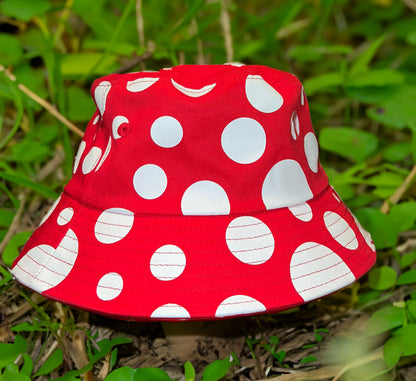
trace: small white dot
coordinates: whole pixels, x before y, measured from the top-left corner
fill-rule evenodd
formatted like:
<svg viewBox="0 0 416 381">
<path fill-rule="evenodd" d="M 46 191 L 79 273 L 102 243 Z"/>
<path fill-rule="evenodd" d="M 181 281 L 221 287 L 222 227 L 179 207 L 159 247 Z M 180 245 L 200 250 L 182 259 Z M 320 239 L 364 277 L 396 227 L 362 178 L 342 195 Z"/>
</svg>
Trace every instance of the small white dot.
<svg viewBox="0 0 416 381">
<path fill-rule="evenodd" d="M 308 183 L 305 175 L 299 163 L 295 160 L 287 159 L 279 162 L 273 166 L 266 176 L 262 189 L 262 199 L 267 209 L 272 209 L 297 205 L 311 199 L 313 195 Z"/>
<path fill-rule="evenodd" d="M 307 203 L 304 203 L 292 206 L 288 208 L 293 215 L 298 219 L 302 221 L 307 222 L 311 220 L 313 216 L 312 210 L 309 204 Z"/>
<path fill-rule="evenodd" d="M 283 99 L 280 93 L 276 90 L 259 75 L 248 75 L 245 82 L 245 89 L 247 98 L 251 105 L 258 110 L 264 113 L 269 113 L 277 111 L 283 104 Z"/>
<path fill-rule="evenodd" d="M 216 311 L 215 316 L 218 317 L 224 317 L 231 316 L 244 315 L 263 312 L 266 311 L 266 307 L 262 303 L 255 299 L 249 296 L 243 295 L 235 295 L 225 299 L 225 300 L 221 302 Z"/>
<path fill-rule="evenodd" d="M 155 199 L 159 197 L 163 194 L 166 189 L 168 180 L 166 174 L 163 169 L 156 165 L 152 164 L 147 164 L 137 169 L 134 175 L 133 180 L 133 185 L 135 190 L 138 195 L 145 199 Z"/>
<path fill-rule="evenodd" d="M 158 145 L 164 148 L 171 148 L 179 144 L 182 139 L 183 135 L 183 130 L 181 125 L 179 121 L 173 117 L 169 116 L 162 116 L 155 120 L 152 125 L 150 131 L 152 140 Z"/>
<path fill-rule="evenodd" d="M 293 111 L 290 122 L 291 126 L 291 134 L 293 139 L 296 140 L 300 133 L 300 128 L 298 115 L 296 111 Z"/>
<path fill-rule="evenodd" d="M 74 214 L 74 209 L 70 207 L 67 207 L 60 212 L 57 218 L 57 223 L 62 226 L 65 225 L 70 222 Z"/>
<path fill-rule="evenodd" d="M 95 170 L 95 172 L 99 170 L 108 156 L 110 152 L 112 144 L 112 140 L 110 136 L 105 150 L 103 155 L 98 164 Z"/>
<path fill-rule="evenodd" d="M 230 203 L 227 195 L 225 191 L 221 186 L 214 182 L 206 180 L 198 181 L 187 188 L 182 198 L 181 205 L 182 213 L 185 215 L 226 215 L 230 213 Z"/>
<path fill-rule="evenodd" d="M 318 298 L 331 293 L 348 285 L 355 281 L 355 277 L 349 268 L 338 255 L 326 246 L 313 242 L 305 242 L 296 249 L 292 256 L 290 266 L 290 273 L 293 286 L 305 302 Z"/>
<path fill-rule="evenodd" d="M 358 248 L 358 242 L 355 233 L 346 220 L 345 220 L 335 212 L 328 211 L 324 213 L 324 219 L 325 225 L 327 229 L 333 238 L 340 244 L 344 247 L 348 249 L 353 250 Z"/>
<path fill-rule="evenodd" d="M 96 222 L 94 230 L 96 239 L 100 242 L 106 244 L 111 244 L 119 241 L 128 235 L 133 225 L 134 221 L 134 214 L 130 211 L 125 209 L 119 208 L 111 208 L 102 212 L 98 218 Z"/>
<path fill-rule="evenodd" d="M 97 124 L 100 118 L 100 114 L 97 114 L 95 118 L 94 119 L 92 124 L 95 125 Z"/>
<path fill-rule="evenodd" d="M 108 94 L 111 88 L 111 83 L 107 81 L 102 81 L 104 82 L 99 83 L 94 92 L 94 98 L 101 115 L 104 115 L 105 110 L 106 106 L 106 102 Z"/>
<path fill-rule="evenodd" d="M 252 265 L 257 265 L 262 264 L 269 260 L 274 252 L 275 244 L 274 238 L 268 226 L 259 219 L 249 216 L 242 216 L 233 219 L 226 229 L 226 242 L 229 249 L 234 256 L 239 260 L 244 263 Z"/>
<path fill-rule="evenodd" d="M 161 247 L 155 251 L 151 258 L 150 265 L 150 269 L 153 275 L 158 279 L 164 281 L 169 281 L 177 278 L 181 275 L 185 268 L 186 262 L 186 257 L 183 251 L 179 247 L 174 245 L 169 244 Z"/>
<path fill-rule="evenodd" d="M 150 317 L 152 318 L 167 319 L 186 319 L 190 318 L 190 315 L 188 311 L 183 307 L 177 304 L 171 303 L 170 303 L 162 305 L 153 311 Z"/>
<path fill-rule="evenodd" d="M 147 89 L 159 80 L 159 78 L 151 77 L 143 77 L 145 78 L 140 78 L 130 81 L 128 81 L 126 87 L 128 91 L 133 92 L 140 92 Z"/>
<path fill-rule="evenodd" d="M 99 281 L 97 285 L 96 292 L 99 299 L 106 301 L 112 300 L 119 296 L 122 291 L 123 287 L 123 278 L 119 274 L 114 272 L 111 272 L 104 275 Z"/>
<path fill-rule="evenodd" d="M 87 174 L 94 170 L 98 163 L 100 159 L 102 154 L 102 150 L 98 147 L 92 147 L 91 149 L 85 157 L 83 161 L 82 168 L 82 173 Z"/>
<path fill-rule="evenodd" d="M 376 250 L 376 248 L 369 232 L 364 229 L 358 220 L 354 215 L 352 215 L 356 224 L 358 227 L 360 232 L 365 240 L 366 243 L 370 248 L 374 253 Z"/>
<path fill-rule="evenodd" d="M 258 160 L 264 153 L 266 146 L 266 134 L 261 124 L 254 119 L 243 117 L 234 120 L 227 125 L 222 133 L 221 140 L 221 144 L 224 151 L 229 158 L 234 161 L 241 164 L 249 164 Z"/>
<path fill-rule="evenodd" d="M 85 141 L 81 141 L 81 142 L 78 149 L 77 153 L 75 157 L 73 171 L 74 175 L 77 170 L 80 160 L 86 147 L 86 143 Z"/>
<path fill-rule="evenodd" d="M 311 132 L 310 132 L 305 136 L 304 141 L 304 149 L 308 164 L 311 170 L 316 173 L 318 172 L 319 149 L 317 140 L 315 134 Z"/>
</svg>

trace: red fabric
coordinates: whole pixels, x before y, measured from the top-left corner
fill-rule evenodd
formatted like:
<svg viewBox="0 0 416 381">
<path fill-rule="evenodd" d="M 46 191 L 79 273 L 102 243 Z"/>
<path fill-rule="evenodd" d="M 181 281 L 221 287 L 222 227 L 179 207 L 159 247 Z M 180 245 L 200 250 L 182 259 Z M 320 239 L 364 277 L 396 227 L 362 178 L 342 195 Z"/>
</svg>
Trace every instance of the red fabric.
<svg viewBox="0 0 416 381">
<path fill-rule="evenodd" d="M 364 231 L 328 184 L 327 176 L 317 161 L 318 150 L 302 85 L 293 75 L 262 66 L 237 66 L 227 65 L 197 66 L 189 65 L 159 71 L 106 76 L 94 82 L 91 91 L 98 108 L 87 128 L 74 168 L 74 175 L 51 214 L 35 232 L 14 264 L 12 272 L 18 280 L 46 296 L 84 309 L 119 318 L 138 320 L 163 319 L 212 319 L 283 310 L 335 291 L 363 275 L 375 262 L 374 246 L 368 233 Z"/>
</svg>

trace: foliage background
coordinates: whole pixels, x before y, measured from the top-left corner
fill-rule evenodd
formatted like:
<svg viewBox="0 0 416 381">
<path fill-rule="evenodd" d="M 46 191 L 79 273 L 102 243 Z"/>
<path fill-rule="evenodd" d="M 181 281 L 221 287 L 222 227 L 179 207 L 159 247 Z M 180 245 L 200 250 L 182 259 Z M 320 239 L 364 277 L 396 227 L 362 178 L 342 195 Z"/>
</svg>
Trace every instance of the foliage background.
<svg viewBox="0 0 416 381">
<path fill-rule="evenodd" d="M 7 304 L 14 286 L 7 269 L 50 203 L 70 177 L 73 156 L 80 139 L 66 124 L 50 114 L 55 110 L 82 129 L 94 112 L 93 102 L 89 95 L 89 86 L 96 77 L 110 73 L 158 69 L 184 63 L 221 63 L 235 61 L 251 64 L 261 64 L 292 72 L 303 82 L 310 104 L 313 122 L 321 148 L 321 160 L 335 188 L 372 236 L 378 251 L 378 264 L 362 282 L 351 287 L 346 304 L 352 314 L 371 313 L 367 334 L 380 338 L 383 362 L 372 378 L 401 379 L 400 369 L 409 367 L 416 352 L 416 203 L 415 168 L 416 145 L 416 2 L 412 0 L 377 0 L 367 1 L 341 0 L 246 1 L 236 0 L 121 1 L 111 0 L 1 0 L 0 5 L 0 185 L 0 234 L 2 258 L 0 269 L 0 300 Z M 14 329 L 19 335 L 0 345 L 0 380 L 23 380 L 62 373 L 64 346 L 59 338 L 63 322 L 55 321 L 32 301 L 32 311 L 40 320 L 28 318 L 32 328 Z M 30 358 L 32 337 L 36 332 L 44 337 L 55 336 L 59 346 L 43 363 Z M 123 344 L 122 340 L 114 343 L 102 342 L 98 352 L 89 352 L 89 372 L 101 358 L 111 353 L 116 364 L 114 346 Z M 42 106 L 35 100 L 37 96 L 50 103 Z M 128 369 L 126 377 L 134 377 L 134 370 Z M 36 94 L 28 96 L 22 85 Z M 188 380 L 193 375 L 188 365 Z M 29 366 L 35 360 L 35 370 Z"/>
</svg>

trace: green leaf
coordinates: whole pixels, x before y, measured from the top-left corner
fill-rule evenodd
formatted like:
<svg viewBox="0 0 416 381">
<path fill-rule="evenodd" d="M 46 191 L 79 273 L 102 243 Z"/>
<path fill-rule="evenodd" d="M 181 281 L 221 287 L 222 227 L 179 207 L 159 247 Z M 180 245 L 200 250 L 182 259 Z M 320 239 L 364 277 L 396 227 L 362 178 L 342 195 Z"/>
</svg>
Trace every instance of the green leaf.
<svg viewBox="0 0 416 381">
<path fill-rule="evenodd" d="M 402 84 L 405 80 L 405 76 L 397 70 L 385 69 L 381 69 L 377 70 L 372 70 L 356 76 L 347 78 L 345 85 L 349 87 L 368 87 L 372 86 L 379 87 L 391 85 L 397 85 Z"/>
<path fill-rule="evenodd" d="M 217 360 L 210 364 L 204 369 L 202 381 L 217 381 L 224 377 L 228 372 L 228 371 L 232 364 L 228 359 L 224 359 L 226 360 Z"/>
<path fill-rule="evenodd" d="M 5 248 L 2 255 L 4 263 L 9 266 L 11 266 L 16 258 L 18 257 L 19 253 L 19 248 L 24 245 L 29 238 L 31 236 L 32 232 L 22 232 L 15 234 L 11 239 Z"/>
<path fill-rule="evenodd" d="M 315 361 L 317 361 L 317 358 L 314 356 L 307 356 L 301 360 L 300 363 L 307 363 Z"/>
<path fill-rule="evenodd" d="M 81 122 L 89 120 L 93 114 L 95 110 L 95 106 L 93 101 L 87 92 L 80 88 L 75 86 L 70 86 L 67 92 L 68 98 L 68 110 L 67 114 L 68 118 L 72 121 L 79 121 Z"/>
<path fill-rule="evenodd" d="M 2 376 L 4 381 L 30 381 L 31 379 L 27 375 L 16 372 L 10 369 L 6 369 L 3 374 Z"/>
<path fill-rule="evenodd" d="M 410 356 L 416 354 L 416 324 L 411 323 L 398 329 L 397 331 L 393 332 L 393 336 L 401 341 L 404 356 Z"/>
<path fill-rule="evenodd" d="M 60 366 L 63 362 L 63 351 L 59 348 L 57 348 L 51 355 L 42 365 L 38 372 L 37 372 L 35 376 L 39 376 L 48 374 L 52 371 Z"/>
<path fill-rule="evenodd" d="M 410 266 L 411 265 L 416 262 L 416 251 L 403 255 L 400 259 L 399 257 L 399 263 L 401 268 L 405 268 Z"/>
<path fill-rule="evenodd" d="M 50 147 L 34 141 L 29 137 L 22 140 L 12 146 L 11 149 L 13 155 L 11 159 L 16 162 L 23 162 L 28 163 L 32 162 L 45 160 L 50 154 Z"/>
<path fill-rule="evenodd" d="M 90 357 L 90 362 L 93 363 L 103 358 L 110 353 L 113 348 L 117 345 L 126 344 L 131 342 L 131 339 L 120 337 L 119 338 L 115 338 L 111 340 L 107 339 L 103 339 L 103 340 L 97 342 L 97 346 L 101 349 L 91 356 Z"/>
<path fill-rule="evenodd" d="M 401 339 L 399 339 L 395 337 L 391 337 L 385 344 L 383 348 L 383 357 L 386 364 L 389 368 L 391 368 L 398 363 L 403 352 L 402 344 L 400 340 Z"/>
<path fill-rule="evenodd" d="M 384 155 L 385 160 L 394 163 L 400 162 L 403 160 L 409 155 L 411 154 L 411 146 L 410 142 L 398 142 L 388 145 L 386 148 L 383 152 L 383 157 Z"/>
<path fill-rule="evenodd" d="M 183 26 L 189 23 L 194 16 L 200 11 L 205 4 L 205 0 L 194 0 L 189 2 L 189 8 L 183 16 L 182 18 L 172 31 L 170 33 L 171 37 L 173 35 Z"/>
<path fill-rule="evenodd" d="M 381 266 L 372 269 L 368 275 L 369 284 L 372 289 L 377 290 L 385 290 L 390 288 L 394 286 L 396 281 L 397 275 L 396 271 L 392 268 L 387 266 Z"/>
<path fill-rule="evenodd" d="M 416 202 L 403 202 L 392 207 L 389 214 L 392 222 L 396 229 L 400 232 L 406 231 L 411 228 L 415 222 L 416 218 Z"/>
<path fill-rule="evenodd" d="M 14 362 L 18 356 L 26 352 L 27 346 L 25 339 L 21 335 L 17 335 L 13 344 L 5 343 L 0 343 L 0 370 L 10 364 Z"/>
<path fill-rule="evenodd" d="M 352 159 L 356 162 L 360 162 L 362 161 L 376 151 L 378 145 L 378 141 L 376 137 L 368 132 L 346 127 L 332 128 L 334 127 L 326 127 L 321 130 L 319 137 L 320 147 L 328 151 L 336 153 L 341 156 Z"/>
<path fill-rule="evenodd" d="M 4 34 L 0 34 L 0 63 L 4 66 L 14 65 L 20 62 L 23 54 L 23 51 L 18 40 L 14 37 L 10 35 Z"/>
<path fill-rule="evenodd" d="M 116 363 L 117 362 L 118 354 L 118 348 L 116 348 L 111 352 L 110 361 L 110 369 L 112 369 Z"/>
<path fill-rule="evenodd" d="M 416 269 L 411 269 L 401 274 L 398 280 L 397 281 L 397 285 L 401 285 L 410 284 L 416 283 Z"/>
<path fill-rule="evenodd" d="M 378 310 L 373 313 L 368 322 L 366 330 L 366 335 L 371 336 L 376 335 L 390 330 L 399 327 L 403 325 L 405 321 L 404 312 L 403 308 L 399 308 L 392 306 L 388 306 Z"/>
<path fill-rule="evenodd" d="M 24 363 L 20 371 L 20 373 L 24 374 L 30 377 L 32 375 L 34 364 L 33 366 L 33 362 L 31 358 L 28 354 L 24 353 L 23 354 Z"/>
<path fill-rule="evenodd" d="M 104 381 L 133 381 L 136 373 L 136 370 L 132 368 L 128 367 L 122 367 L 113 371 L 107 375 L 104 379 Z"/>
<path fill-rule="evenodd" d="M 195 370 L 191 362 L 189 361 L 187 361 L 184 365 L 185 377 L 185 381 L 194 381 L 196 375 Z"/>
<path fill-rule="evenodd" d="M 316 76 L 315 76 L 304 81 L 305 92 L 310 96 L 320 91 L 328 89 L 333 87 L 342 85 L 344 81 L 344 76 L 339 72 L 332 72 Z"/>
<path fill-rule="evenodd" d="M 416 320 L 416 300 L 409 300 L 406 302 L 407 306 L 408 314 L 409 312 L 411 319 L 412 317 L 415 323 Z"/>
<path fill-rule="evenodd" d="M 11 210 L 3 208 L 0 208 L 0 227 L 9 227 L 12 221 L 15 214 L 16 213 Z"/>
<path fill-rule="evenodd" d="M 171 380 L 167 373 L 161 369 L 157 368 L 149 367 L 147 368 L 141 368 L 137 369 L 136 373 L 133 379 L 135 381 L 171 381 Z"/>
<path fill-rule="evenodd" d="M 44 0 L 3 0 L 0 4 L 0 11 L 9 16 L 25 22 L 29 21 L 33 17 L 41 15 L 45 13 L 50 9 L 51 5 L 48 1 Z"/>
<path fill-rule="evenodd" d="M 99 75 L 104 75 L 115 70 L 116 68 L 117 56 L 109 54 L 103 58 L 103 54 L 99 53 L 94 53 L 80 52 L 82 53 L 65 54 L 60 61 L 61 65 L 60 69 L 63 76 L 79 76 L 89 74 L 93 68 L 94 72 L 90 74 Z M 99 66 L 95 67 L 98 60 L 101 60 Z"/>
</svg>

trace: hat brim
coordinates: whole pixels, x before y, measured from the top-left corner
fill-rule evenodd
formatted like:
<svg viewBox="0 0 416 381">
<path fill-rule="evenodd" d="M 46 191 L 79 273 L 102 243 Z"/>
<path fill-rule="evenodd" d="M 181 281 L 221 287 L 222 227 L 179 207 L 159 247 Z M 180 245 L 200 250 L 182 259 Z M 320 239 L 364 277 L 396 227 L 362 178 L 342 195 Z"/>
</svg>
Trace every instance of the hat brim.
<svg viewBox="0 0 416 381">
<path fill-rule="evenodd" d="M 97 210 L 81 204 L 64 192 L 46 220 L 34 233 L 13 265 L 11 272 L 19 282 L 49 298 L 96 313 L 121 319 L 138 321 L 155 320 L 187 320 L 220 319 L 262 313 L 272 313 L 291 308 L 334 292 L 349 285 L 368 271 L 376 260 L 375 249 L 370 237 L 329 185 L 326 190 L 306 203 L 290 208 L 283 208 L 244 215 L 202 216 L 154 216 L 129 213 L 123 209 Z"/>
</svg>

